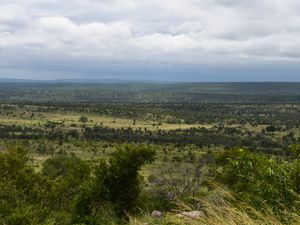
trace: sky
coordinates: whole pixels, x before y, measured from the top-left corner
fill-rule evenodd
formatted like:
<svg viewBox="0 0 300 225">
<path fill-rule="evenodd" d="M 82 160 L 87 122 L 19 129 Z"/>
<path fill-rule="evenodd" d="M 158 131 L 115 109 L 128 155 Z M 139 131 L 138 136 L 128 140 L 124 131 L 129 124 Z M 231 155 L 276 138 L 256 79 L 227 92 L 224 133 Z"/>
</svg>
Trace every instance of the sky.
<svg viewBox="0 0 300 225">
<path fill-rule="evenodd" d="M 300 81 L 300 0 L 294 0 L 8 0 L 0 0 L 0 77 L 7 78 L 48 80 L 53 79 L 128 79 L 170 81 L 295 81 Z"/>
</svg>

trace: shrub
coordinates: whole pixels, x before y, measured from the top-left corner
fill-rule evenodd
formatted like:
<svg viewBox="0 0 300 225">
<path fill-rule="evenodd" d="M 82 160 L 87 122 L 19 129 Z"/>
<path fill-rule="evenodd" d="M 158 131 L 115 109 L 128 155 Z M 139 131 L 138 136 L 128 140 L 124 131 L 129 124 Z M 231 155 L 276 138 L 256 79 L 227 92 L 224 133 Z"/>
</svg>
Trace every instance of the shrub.
<svg viewBox="0 0 300 225">
<path fill-rule="evenodd" d="M 139 175 L 139 171 L 145 163 L 153 161 L 155 153 L 153 149 L 145 146 L 139 146 L 125 145 L 118 149 L 108 162 L 102 160 L 96 167 L 94 177 L 86 183 L 81 192 L 77 197 L 75 205 L 75 220 L 82 222 L 87 220 L 91 221 L 91 218 L 95 217 L 100 213 L 100 209 L 105 210 L 105 208 L 111 208 L 120 219 L 125 213 L 134 208 L 138 196 L 140 192 L 140 186 L 139 186 L 141 178 Z"/>
<path fill-rule="evenodd" d="M 79 120 L 79 122 L 83 123 L 87 123 L 88 122 L 88 118 L 85 116 L 81 116 Z"/>
<path fill-rule="evenodd" d="M 298 207 L 295 200 L 297 197 L 296 193 L 297 189 L 295 181 L 293 176 L 296 164 L 283 161 L 281 162 L 276 162 L 276 160 L 269 158 L 262 154 L 255 154 L 243 149 L 234 149 L 221 156 L 219 162 L 223 162 L 223 166 L 222 171 L 217 175 L 217 180 L 228 186 L 241 200 L 250 202 L 256 209 L 262 209 L 267 206 L 271 208 L 276 212 L 280 212 L 284 206 L 293 209 L 293 207 Z M 225 164 L 225 158 L 227 159 Z"/>
</svg>

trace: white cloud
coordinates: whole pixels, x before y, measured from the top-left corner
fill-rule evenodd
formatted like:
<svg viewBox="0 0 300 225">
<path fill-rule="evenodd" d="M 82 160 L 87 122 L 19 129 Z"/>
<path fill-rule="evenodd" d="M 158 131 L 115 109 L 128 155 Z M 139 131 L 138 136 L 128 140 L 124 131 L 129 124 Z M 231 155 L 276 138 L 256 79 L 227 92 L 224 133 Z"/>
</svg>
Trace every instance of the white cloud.
<svg viewBox="0 0 300 225">
<path fill-rule="evenodd" d="M 141 49 L 150 50 L 154 50 L 157 52 L 168 52 L 184 50 L 192 49 L 196 47 L 196 43 L 194 40 L 183 34 L 177 35 L 164 34 L 158 33 L 153 33 L 155 34 L 145 35 L 134 39 L 134 43 L 135 42 L 137 47 Z"/>
<path fill-rule="evenodd" d="M 258 63 L 262 61 L 287 63 L 300 61 L 300 0 L 163 0 L 46 0 L 11 0 L 8 5 L 6 1 L 0 0 L 0 45 L 2 57 L 12 61 L 15 53 L 29 55 L 31 61 L 38 61 L 42 56 L 47 55 L 60 58 L 67 61 L 72 59 L 117 61 L 130 62 L 145 62 L 152 61 L 156 63 L 184 63 L 197 65 L 208 64 L 221 64 Z"/>
</svg>

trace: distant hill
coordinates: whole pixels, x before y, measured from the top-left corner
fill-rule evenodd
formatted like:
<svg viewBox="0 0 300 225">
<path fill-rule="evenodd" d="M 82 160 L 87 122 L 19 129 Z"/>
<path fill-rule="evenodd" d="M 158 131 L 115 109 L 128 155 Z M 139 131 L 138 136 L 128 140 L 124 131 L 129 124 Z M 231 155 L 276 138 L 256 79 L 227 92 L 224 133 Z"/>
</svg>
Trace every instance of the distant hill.
<svg viewBox="0 0 300 225">
<path fill-rule="evenodd" d="M 52 84 L 55 83 L 68 83 L 73 84 L 71 83 L 82 84 L 100 84 L 113 83 L 117 84 L 122 83 L 173 83 L 171 82 L 167 82 L 150 80 L 126 79 L 61 79 L 47 80 L 43 80 L 23 79 L 16 79 L 4 78 L 0 78 L 0 83 L 34 83 Z"/>
<path fill-rule="evenodd" d="M 0 78 L 0 83 L 30 83 L 35 82 L 34 80 L 22 79 L 16 79 L 4 78 Z"/>
</svg>

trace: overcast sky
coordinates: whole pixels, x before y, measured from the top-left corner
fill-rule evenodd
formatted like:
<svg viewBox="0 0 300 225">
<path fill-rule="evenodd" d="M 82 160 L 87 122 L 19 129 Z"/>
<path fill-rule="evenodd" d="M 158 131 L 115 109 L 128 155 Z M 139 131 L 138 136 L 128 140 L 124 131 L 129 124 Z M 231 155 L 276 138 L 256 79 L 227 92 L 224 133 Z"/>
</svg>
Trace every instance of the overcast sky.
<svg viewBox="0 0 300 225">
<path fill-rule="evenodd" d="M 77 78 L 102 79 L 134 79 L 188 81 L 300 81 L 300 0 L 294 0 L 8 0 L 0 0 L 0 77 L 8 78 L 55 79 Z"/>
</svg>

